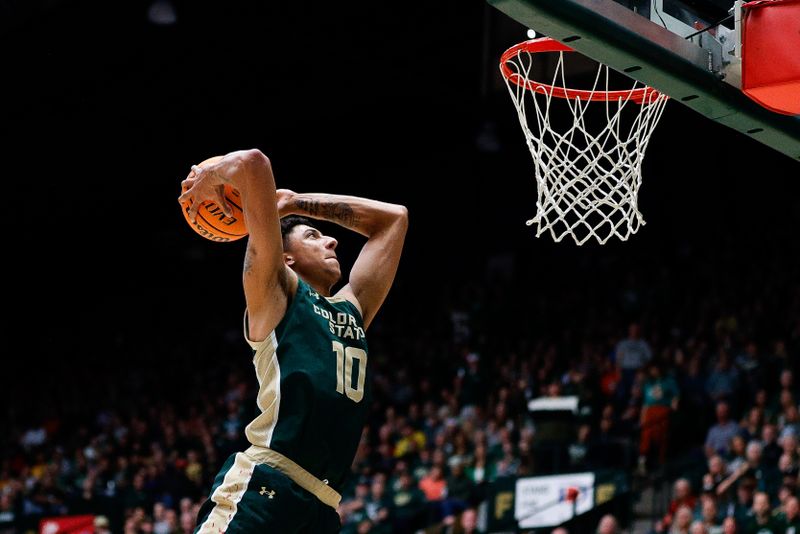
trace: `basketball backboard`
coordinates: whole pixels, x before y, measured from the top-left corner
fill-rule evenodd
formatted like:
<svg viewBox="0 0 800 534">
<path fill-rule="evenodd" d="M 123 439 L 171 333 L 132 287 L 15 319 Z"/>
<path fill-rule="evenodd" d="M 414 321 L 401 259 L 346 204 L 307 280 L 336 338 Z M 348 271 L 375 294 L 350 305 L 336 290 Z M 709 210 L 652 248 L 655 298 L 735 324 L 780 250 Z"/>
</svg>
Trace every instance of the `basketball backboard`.
<svg viewBox="0 0 800 534">
<path fill-rule="evenodd" d="M 705 0 L 487 0 L 489 4 L 525 26 L 565 44 L 584 55 L 668 95 L 673 99 L 717 122 L 753 138 L 795 159 L 800 159 L 800 117 L 776 113 L 763 107 L 745 95 L 741 89 L 741 57 L 739 27 L 736 21 L 741 15 L 742 1 Z"/>
</svg>

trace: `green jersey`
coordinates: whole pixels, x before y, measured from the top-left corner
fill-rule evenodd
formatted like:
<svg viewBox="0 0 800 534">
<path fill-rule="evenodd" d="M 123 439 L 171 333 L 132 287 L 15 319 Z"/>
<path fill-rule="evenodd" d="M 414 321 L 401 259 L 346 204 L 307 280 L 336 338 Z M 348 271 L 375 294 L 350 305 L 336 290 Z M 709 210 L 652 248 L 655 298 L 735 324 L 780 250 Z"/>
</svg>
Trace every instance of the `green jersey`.
<svg viewBox="0 0 800 534">
<path fill-rule="evenodd" d="M 259 384 L 257 399 L 258 414 L 246 428 L 246 436 L 253 445 L 271 449 L 284 455 L 336 490 L 340 489 L 349 471 L 358 446 L 371 402 L 370 383 L 367 368 L 367 345 L 363 320 L 356 306 L 345 299 L 324 297 L 298 277 L 297 290 L 278 326 L 261 342 L 250 342 L 245 327 L 245 336 L 253 350 L 253 360 Z"/>
</svg>

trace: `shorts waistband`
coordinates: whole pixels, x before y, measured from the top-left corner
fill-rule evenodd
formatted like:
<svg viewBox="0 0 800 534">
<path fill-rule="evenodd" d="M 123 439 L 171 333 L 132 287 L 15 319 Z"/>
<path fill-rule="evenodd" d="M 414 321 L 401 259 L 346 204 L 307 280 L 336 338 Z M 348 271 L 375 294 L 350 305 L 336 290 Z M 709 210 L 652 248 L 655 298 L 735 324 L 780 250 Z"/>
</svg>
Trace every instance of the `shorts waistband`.
<svg viewBox="0 0 800 534">
<path fill-rule="evenodd" d="M 320 480 L 290 459 L 271 449 L 251 445 L 244 453 L 257 462 L 266 464 L 280 471 L 300 486 L 314 495 L 323 503 L 335 509 L 337 508 L 341 500 L 341 495 L 324 482 Z"/>
</svg>

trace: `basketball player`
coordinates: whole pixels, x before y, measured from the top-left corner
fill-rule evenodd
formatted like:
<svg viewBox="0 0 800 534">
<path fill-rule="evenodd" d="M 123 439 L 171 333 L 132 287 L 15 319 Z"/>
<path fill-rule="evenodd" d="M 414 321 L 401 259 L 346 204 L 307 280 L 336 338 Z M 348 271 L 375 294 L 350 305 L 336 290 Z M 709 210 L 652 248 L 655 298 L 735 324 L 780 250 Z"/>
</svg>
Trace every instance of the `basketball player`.
<svg viewBox="0 0 800 534">
<path fill-rule="evenodd" d="M 361 198 L 326 194 L 298 194 L 286 189 L 277 190 L 269 159 L 257 149 L 229 153 L 216 163 L 192 168 L 178 202 L 191 202 L 189 217 L 194 220 L 201 201 L 213 200 L 230 215 L 230 207 L 222 195 L 224 183 L 239 191 L 249 237 L 244 261 L 243 280 L 246 303 L 244 334 L 254 354 L 253 361 L 259 385 L 257 400 L 258 414 L 244 430 L 251 447 L 228 458 L 215 479 L 209 498 L 200 509 L 196 532 L 338 533 L 341 525 L 337 510 L 342 486 L 356 451 L 371 401 L 365 333 L 385 299 L 395 276 L 408 224 L 406 207 Z M 335 253 L 337 241 L 316 229 L 309 218 L 333 222 L 368 238 L 352 268 L 348 282 L 335 295 L 331 294 L 342 273 Z"/>
</svg>

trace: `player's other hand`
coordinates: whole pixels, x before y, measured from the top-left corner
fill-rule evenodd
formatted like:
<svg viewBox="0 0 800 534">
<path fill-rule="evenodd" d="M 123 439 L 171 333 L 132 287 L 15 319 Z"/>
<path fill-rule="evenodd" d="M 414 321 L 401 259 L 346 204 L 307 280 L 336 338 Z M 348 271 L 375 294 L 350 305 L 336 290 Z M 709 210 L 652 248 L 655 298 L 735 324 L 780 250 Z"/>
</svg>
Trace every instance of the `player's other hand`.
<svg viewBox="0 0 800 534">
<path fill-rule="evenodd" d="M 225 197 L 223 176 L 216 170 L 217 162 L 203 166 L 193 165 L 189 174 L 181 183 L 181 194 L 177 201 L 182 205 L 190 204 L 188 215 L 193 222 L 201 205 L 206 201 L 210 201 L 221 207 L 225 216 L 231 216 L 232 210 Z"/>
<path fill-rule="evenodd" d="M 295 192 L 288 189 L 277 189 L 276 194 L 278 213 L 279 217 L 283 217 L 292 214 L 293 200 L 296 194 Z"/>
</svg>

